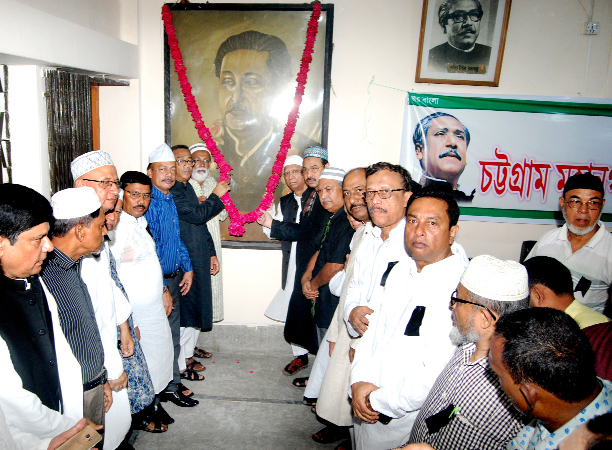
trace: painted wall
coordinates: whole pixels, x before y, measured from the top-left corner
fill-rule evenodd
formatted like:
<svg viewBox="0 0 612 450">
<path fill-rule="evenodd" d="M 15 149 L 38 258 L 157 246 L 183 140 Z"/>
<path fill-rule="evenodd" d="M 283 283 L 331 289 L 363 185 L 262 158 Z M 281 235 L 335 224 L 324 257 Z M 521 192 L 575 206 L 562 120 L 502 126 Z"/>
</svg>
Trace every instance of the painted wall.
<svg viewBox="0 0 612 450">
<path fill-rule="evenodd" d="M 390 0 L 374 3 L 368 0 L 336 0 L 329 143 L 331 163 L 347 169 L 381 160 L 398 163 L 405 91 L 451 93 L 601 97 L 612 98 L 612 76 L 610 65 L 612 54 L 612 1 L 595 0 L 592 19 L 600 23 L 600 34 L 591 38 L 581 34 L 592 4 L 587 0 L 513 0 L 500 84 L 499 88 L 418 84 L 414 82 L 422 5 L 422 0 Z M 0 0 L 0 6 L 21 4 L 74 25 L 76 30 L 97 33 L 104 38 L 123 40 L 125 44 L 115 56 L 121 60 L 132 58 L 138 74 L 129 88 L 105 88 L 101 90 L 102 148 L 110 151 L 120 171 L 146 167 L 148 153 L 163 141 L 163 30 L 160 13 L 163 0 L 70 1 L 50 0 Z M 272 324 L 262 314 L 280 284 L 280 251 L 224 250 L 225 324 Z M 462 222 L 457 240 L 465 246 L 469 256 L 488 253 L 507 259 L 518 259 L 521 241 L 537 238 L 552 226 Z M 0 45 L 0 53 L 19 54 L 22 46 L 6 42 Z M 24 43 L 25 48 L 40 46 L 39 34 Z M 89 55 L 75 54 L 74 59 L 85 68 Z M 27 18 L 19 16 L 14 25 L 28 28 Z M 395 89 L 369 84 L 373 76 L 378 83 Z M 101 3 L 109 5 L 109 9 L 100 9 Z"/>
</svg>

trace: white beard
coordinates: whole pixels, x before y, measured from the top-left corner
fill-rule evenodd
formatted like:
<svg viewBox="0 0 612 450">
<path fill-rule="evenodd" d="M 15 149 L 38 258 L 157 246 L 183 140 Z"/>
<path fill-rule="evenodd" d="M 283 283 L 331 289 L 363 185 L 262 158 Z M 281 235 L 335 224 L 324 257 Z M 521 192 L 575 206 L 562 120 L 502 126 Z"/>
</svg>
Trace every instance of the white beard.
<svg viewBox="0 0 612 450">
<path fill-rule="evenodd" d="M 463 334 L 459 331 L 458 326 L 454 325 L 450 332 L 450 338 L 453 345 L 458 346 L 465 344 L 477 342 L 481 336 L 473 330 L 472 326 L 467 334 Z"/>
<path fill-rule="evenodd" d="M 577 228 L 573 225 L 568 222 L 567 215 L 564 207 L 562 210 L 563 217 L 566 223 L 568 230 L 572 233 L 578 236 L 583 236 L 588 234 L 597 226 L 597 222 L 600 219 L 603 212 L 603 208 L 596 222 L 591 226 L 584 229 L 579 229 Z"/>
<path fill-rule="evenodd" d="M 192 177 L 196 182 L 201 183 L 205 181 L 209 174 L 209 169 L 201 168 L 197 168 L 192 171 Z"/>
</svg>

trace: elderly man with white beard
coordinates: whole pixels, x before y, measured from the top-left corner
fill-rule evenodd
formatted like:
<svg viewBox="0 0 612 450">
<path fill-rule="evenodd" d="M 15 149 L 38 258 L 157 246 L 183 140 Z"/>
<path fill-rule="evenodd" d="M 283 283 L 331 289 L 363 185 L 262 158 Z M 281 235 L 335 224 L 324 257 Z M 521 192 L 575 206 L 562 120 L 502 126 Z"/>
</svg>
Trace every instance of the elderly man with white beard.
<svg viewBox="0 0 612 450">
<path fill-rule="evenodd" d="M 503 392 L 499 379 L 489 368 L 488 359 L 490 343 L 498 319 L 505 314 L 529 307 L 529 293 L 526 268 L 513 261 L 503 261 L 489 255 L 480 255 L 471 260 L 450 300 L 453 324 L 450 334 L 452 343 L 458 346 L 450 360 L 435 382 L 416 419 L 410 438 L 410 443 L 427 443 L 437 450 L 444 450 L 476 448 L 482 450 L 505 449 L 507 444 L 522 427 L 521 416 Z M 408 445 L 407 450 L 419 447 Z"/>
<path fill-rule="evenodd" d="M 200 202 L 204 201 L 209 197 L 213 190 L 217 185 L 217 181 L 210 174 L 210 167 L 212 158 L 204 143 L 198 143 L 189 147 L 194 163 L 194 168 L 189 183 L 193 188 Z M 211 276 L 211 281 L 213 296 L 213 322 L 218 322 L 224 319 L 223 298 L 222 267 L 222 256 L 221 239 L 219 222 L 225 221 L 229 216 L 225 209 L 207 222 L 208 229 L 213 239 L 216 253 L 219 264 L 219 271 L 213 276 Z M 209 355 L 211 353 L 203 352 Z"/>
</svg>

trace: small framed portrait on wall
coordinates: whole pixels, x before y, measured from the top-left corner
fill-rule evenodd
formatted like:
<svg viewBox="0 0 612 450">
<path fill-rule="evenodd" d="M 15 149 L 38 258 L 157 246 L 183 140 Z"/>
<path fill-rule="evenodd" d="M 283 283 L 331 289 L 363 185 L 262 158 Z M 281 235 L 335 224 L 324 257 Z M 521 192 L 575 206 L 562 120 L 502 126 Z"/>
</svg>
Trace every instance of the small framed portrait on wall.
<svg viewBox="0 0 612 450">
<path fill-rule="evenodd" d="M 424 0 L 421 25 L 416 77 L 416 82 L 465 85 L 499 86 L 499 81 L 511 4 L 511 0 Z"/>
</svg>

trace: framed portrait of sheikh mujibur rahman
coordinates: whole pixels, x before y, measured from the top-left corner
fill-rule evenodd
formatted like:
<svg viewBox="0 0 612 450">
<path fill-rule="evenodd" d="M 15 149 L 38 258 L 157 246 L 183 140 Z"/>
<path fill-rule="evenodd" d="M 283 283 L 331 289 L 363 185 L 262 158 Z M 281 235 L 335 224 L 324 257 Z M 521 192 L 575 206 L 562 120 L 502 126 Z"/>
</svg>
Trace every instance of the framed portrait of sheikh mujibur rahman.
<svg viewBox="0 0 612 450">
<path fill-rule="evenodd" d="M 231 200 L 240 214 L 257 211 L 269 187 L 269 180 L 283 141 L 289 114 L 294 104 L 305 45 L 308 41 L 307 32 L 312 25 L 313 4 L 232 4 L 190 3 L 186 4 L 168 4 L 176 37 L 193 95 L 202 119 L 225 162 L 232 167 L 230 174 Z M 333 5 L 322 4 L 316 37 L 298 118 L 287 155 L 302 155 L 305 148 L 315 145 L 327 147 L 333 20 Z M 203 141 L 192 116 L 193 105 L 188 108 L 175 67 L 174 56 L 166 38 L 165 67 L 166 143 L 171 146 L 181 144 L 189 147 Z M 241 237 L 230 234 L 229 219 L 220 223 L 223 247 L 252 248 L 278 248 L 277 241 L 271 241 L 256 222 L 244 223 L 245 232 Z M 280 197 L 290 192 L 281 176 L 269 211 L 274 215 Z M 221 172 L 213 159 L 207 176 L 217 179 Z"/>
<path fill-rule="evenodd" d="M 416 77 L 415 82 L 466 85 L 499 86 L 499 82 L 511 5 L 511 0 L 424 0 L 421 25 Z"/>
</svg>

